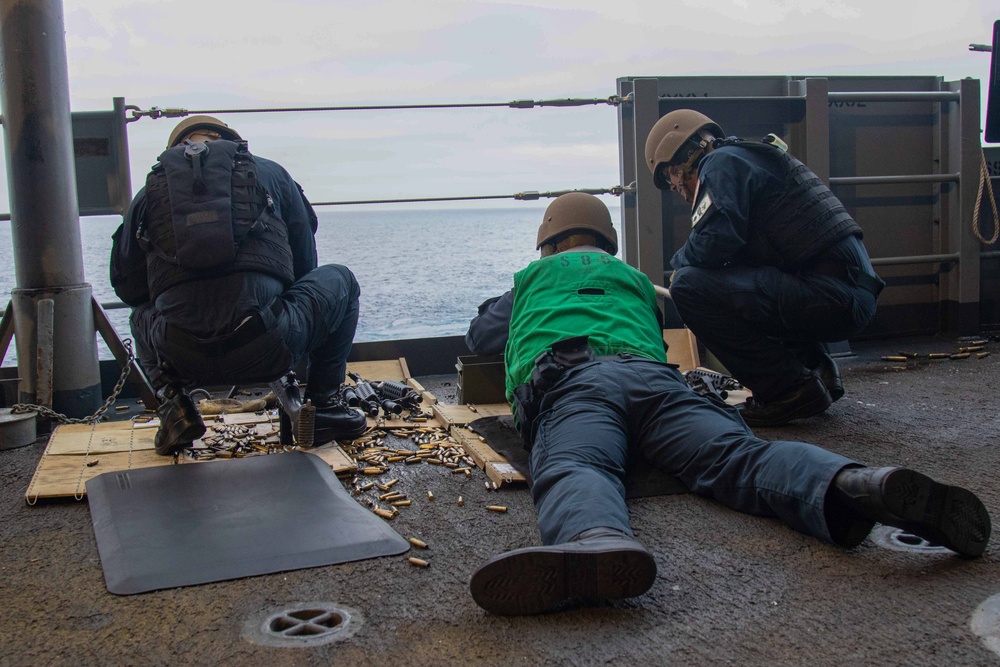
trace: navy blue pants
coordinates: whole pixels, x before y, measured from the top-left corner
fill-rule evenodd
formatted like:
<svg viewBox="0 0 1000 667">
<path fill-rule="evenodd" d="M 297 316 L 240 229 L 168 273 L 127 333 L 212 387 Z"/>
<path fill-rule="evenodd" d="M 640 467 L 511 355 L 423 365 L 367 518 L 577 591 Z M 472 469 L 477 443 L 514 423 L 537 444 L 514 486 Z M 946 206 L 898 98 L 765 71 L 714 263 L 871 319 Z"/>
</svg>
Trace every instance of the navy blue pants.
<svg viewBox="0 0 1000 667">
<path fill-rule="evenodd" d="M 543 397 L 529 461 L 542 544 L 559 544 L 592 527 L 610 527 L 632 535 L 625 499 L 625 468 L 631 446 L 653 465 L 679 478 L 692 492 L 718 500 L 730 508 L 758 516 L 777 517 L 797 531 L 834 543 L 824 511 L 825 495 L 835 475 L 844 468 L 859 466 L 854 461 L 807 443 L 763 440 L 755 437 L 735 410 L 695 394 L 678 372 L 666 364 L 635 357 L 604 358 L 572 368 Z"/>
<path fill-rule="evenodd" d="M 204 354 L 195 349 L 179 348 L 169 340 L 166 321 L 151 303 L 134 309 L 130 319 L 138 360 L 152 382 L 159 375 L 158 360 L 169 360 L 181 377 L 209 384 L 271 381 L 285 373 L 308 355 L 309 361 L 308 385 L 311 394 L 335 389 L 344 381 L 347 358 L 351 349 L 358 321 L 360 288 L 352 272 L 342 265 L 323 265 L 308 273 L 259 310 L 264 330 L 261 336 L 223 354 Z"/>
<path fill-rule="evenodd" d="M 773 400 L 808 376 L 817 355 L 824 350 L 820 343 L 842 341 L 854 336 L 872 320 L 876 309 L 876 297 L 869 291 L 839 279 L 812 274 L 791 274 L 772 267 L 734 267 L 709 270 L 686 266 L 675 272 L 670 287 L 672 300 L 684 324 L 719 360 L 733 376 L 763 401 Z"/>
</svg>

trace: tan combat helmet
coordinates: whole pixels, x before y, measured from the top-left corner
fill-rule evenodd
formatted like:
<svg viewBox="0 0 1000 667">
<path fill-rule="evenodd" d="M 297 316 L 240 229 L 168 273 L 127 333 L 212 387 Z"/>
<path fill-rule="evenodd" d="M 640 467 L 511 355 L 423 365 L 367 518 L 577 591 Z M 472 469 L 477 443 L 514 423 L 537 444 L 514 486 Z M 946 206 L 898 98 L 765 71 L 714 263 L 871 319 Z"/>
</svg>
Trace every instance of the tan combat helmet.
<svg viewBox="0 0 1000 667">
<path fill-rule="evenodd" d="M 211 116 L 205 115 L 195 115 L 183 120 L 173 129 L 168 140 L 167 148 L 171 148 L 179 144 L 188 135 L 197 130 L 204 129 L 215 131 L 225 139 L 236 141 L 241 141 L 242 137 L 233 129 L 223 122 Z"/>
<path fill-rule="evenodd" d="M 725 137 L 722 128 L 710 118 L 699 112 L 689 109 L 679 109 L 668 113 L 659 119 L 648 135 L 645 147 L 646 164 L 652 173 L 655 186 L 662 190 L 670 190 L 670 183 L 663 178 L 662 166 L 682 161 L 692 162 L 704 152 L 705 145 L 701 146 L 701 152 L 694 155 L 678 155 L 679 151 L 689 139 L 693 140 L 692 149 L 696 149 L 698 144 L 704 144 L 703 140 L 696 135 L 705 128 L 718 138 Z"/>
<path fill-rule="evenodd" d="M 610 254 L 616 254 L 618 250 L 618 237 L 612 223 L 610 213 L 606 205 L 594 195 L 580 192 L 571 192 L 558 197 L 547 207 L 538 230 L 536 250 L 571 231 L 591 232 L 606 240 L 611 247 Z"/>
</svg>

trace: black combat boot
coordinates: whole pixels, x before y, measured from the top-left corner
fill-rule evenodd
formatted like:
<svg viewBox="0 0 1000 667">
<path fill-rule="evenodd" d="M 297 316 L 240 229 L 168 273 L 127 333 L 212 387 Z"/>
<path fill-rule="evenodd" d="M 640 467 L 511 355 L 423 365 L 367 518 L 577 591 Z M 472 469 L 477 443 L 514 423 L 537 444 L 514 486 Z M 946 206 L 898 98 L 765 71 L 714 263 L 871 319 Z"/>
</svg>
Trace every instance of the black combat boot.
<svg viewBox="0 0 1000 667">
<path fill-rule="evenodd" d="M 192 399 L 183 388 L 175 384 L 167 384 L 157 393 L 161 401 L 156 411 L 160 421 L 154 440 L 155 451 L 160 455 L 169 456 L 191 445 L 194 440 L 202 437 L 207 429 Z"/>
<path fill-rule="evenodd" d="M 817 375 L 810 375 L 781 396 L 766 403 L 752 396 L 743 403 L 737 406 L 745 422 L 752 427 L 769 427 L 783 425 L 793 420 L 813 416 L 823 412 L 832 405 L 833 400 L 822 380 Z"/>
<path fill-rule="evenodd" d="M 314 444 L 321 445 L 336 440 L 352 440 L 362 435 L 367 429 L 367 417 L 361 411 L 348 406 L 339 389 L 321 393 L 312 391 L 307 386 L 306 401 L 315 408 L 314 427 Z"/>
<path fill-rule="evenodd" d="M 838 367 L 834 359 L 828 354 L 822 352 L 815 364 L 810 366 L 814 373 L 817 374 L 827 389 L 832 401 L 835 402 L 844 396 L 844 390 Z"/>
<path fill-rule="evenodd" d="M 988 543 L 991 531 L 991 520 L 985 507 L 975 494 L 962 488 L 939 483 L 924 475 L 909 469 L 893 467 L 876 468 L 848 468 L 838 473 L 833 482 L 835 497 L 849 509 L 869 520 L 899 528 L 965 556 L 976 557 L 982 555 Z"/>
<path fill-rule="evenodd" d="M 592 600 L 619 599 L 642 595 L 654 584 L 657 565 L 648 550 L 639 542 L 621 531 L 609 528 L 593 528 L 579 534 L 566 543 L 548 546 L 523 548 L 495 556 L 477 569 L 470 580 L 470 589 L 475 602 L 485 610 L 502 615 L 530 615 L 551 610 L 564 601 L 576 599 Z"/>
<path fill-rule="evenodd" d="M 280 410 L 279 425 L 279 440 L 282 445 L 293 445 L 299 438 L 299 419 L 303 404 L 300 393 L 300 389 L 294 371 L 290 371 L 267 385 L 276 398 Z"/>
</svg>

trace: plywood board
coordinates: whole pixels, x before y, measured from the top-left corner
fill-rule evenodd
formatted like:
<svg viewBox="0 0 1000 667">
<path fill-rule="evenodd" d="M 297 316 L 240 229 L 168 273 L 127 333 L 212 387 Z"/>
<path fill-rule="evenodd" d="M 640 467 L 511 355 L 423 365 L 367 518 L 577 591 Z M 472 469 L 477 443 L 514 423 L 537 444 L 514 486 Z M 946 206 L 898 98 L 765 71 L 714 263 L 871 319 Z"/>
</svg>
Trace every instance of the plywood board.
<svg viewBox="0 0 1000 667">
<path fill-rule="evenodd" d="M 51 453 L 53 443 L 59 444 L 54 432 L 45 453 L 39 463 L 25 495 L 25 499 L 28 504 L 33 504 L 40 499 L 74 497 L 80 500 L 86 495 L 85 485 L 88 480 L 100 474 L 110 472 L 174 464 L 172 457 L 163 457 L 156 454 L 151 448 L 142 450 L 94 452 L 87 454 L 72 455 Z"/>
<path fill-rule="evenodd" d="M 405 360 L 400 358 L 395 360 L 387 360 L 356 362 L 347 363 L 347 371 L 358 375 L 363 379 L 369 381 L 388 380 L 404 382 L 408 379 L 408 369 L 405 369 Z"/>
<path fill-rule="evenodd" d="M 39 499 L 69 497 L 84 498 L 86 481 L 101 473 L 175 464 L 174 457 L 156 455 L 154 448 L 154 437 L 160 422 L 154 417 L 143 422 L 122 421 L 93 424 L 66 424 L 56 426 L 29 485 L 25 500 L 32 504 Z M 405 359 L 400 359 L 348 363 L 348 370 L 369 381 L 388 380 L 407 382 L 424 396 L 423 411 L 428 416 L 425 422 L 408 422 L 401 419 L 377 421 L 369 418 L 369 426 L 388 429 L 444 426 L 431 409 L 436 399 L 411 378 Z M 275 436 L 279 426 L 278 411 L 238 413 L 204 417 L 210 434 L 214 424 L 221 423 L 255 427 L 257 433 Z M 320 447 L 302 450 L 319 456 L 336 472 L 355 470 L 356 464 L 336 442 Z M 200 462 L 187 456 L 176 458 L 177 465 Z M 194 445 L 197 450 L 202 447 L 201 441 L 195 441 Z"/>
<path fill-rule="evenodd" d="M 434 411 L 440 421 L 448 425 L 465 425 L 481 417 L 502 416 L 510 416 L 511 408 L 508 403 L 468 406 L 470 405 L 454 405 L 438 403 L 434 407 Z"/>
<path fill-rule="evenodd" d="M 683 372 L 697 368 L 701 365 L 696 339 L 689 329 L 682 328 L 678 329 L 663 329 L 663 340 L 668 345 L 667 358 L 669 363 L 678 365 L 678 371 Z"/>
<path fill-rule="evenodd" d="M 499 487 L 505 484 L 519 483 L 526 483 L 524 476 L 508 463 L 507 459 L 493 450 L 477 433 L 463 426 L 453 425 L 450 429 L 450 433 L 476 462 L 479 467 L 484 470 L 490 480 Z"/>
</svg>

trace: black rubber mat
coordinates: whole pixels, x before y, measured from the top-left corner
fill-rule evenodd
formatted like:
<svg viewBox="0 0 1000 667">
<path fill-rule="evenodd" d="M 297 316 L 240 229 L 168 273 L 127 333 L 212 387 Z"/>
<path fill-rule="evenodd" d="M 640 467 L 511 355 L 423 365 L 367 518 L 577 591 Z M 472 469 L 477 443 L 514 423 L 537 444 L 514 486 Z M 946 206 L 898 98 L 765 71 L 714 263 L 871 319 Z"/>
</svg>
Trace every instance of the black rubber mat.
<svg viewBox="0 0 1000 667">
<path fill-rule="evenodd" d="M 398 554 L 407 551 L 410 545 L 381 519 L 355 502 L 325 461 L 308 453 L 291 452 L 242 459 L 167 466 L 101 474 L 87 482 L 87 495 L 107 588 L 111 593 L 125 595 Z"/>
<path fill-rule="evenodd" d="M 513 423 L 513 416 L 506 416 L 496 417 L 484 417 L 470 422 L 469 428 L 485 438 L 490 448 L 507 459 L 508 463 L 524 476 L 530 488 L 532 481 L 528 464 L 529 455 L 523 446 L 522 440 Z M 685 493 L 689 490 L 675 477 L 653 467 L 641 457 L 636 456 L 628 462 L 626 473 L 626 497 L 631 498 Z"/>
</svg>

